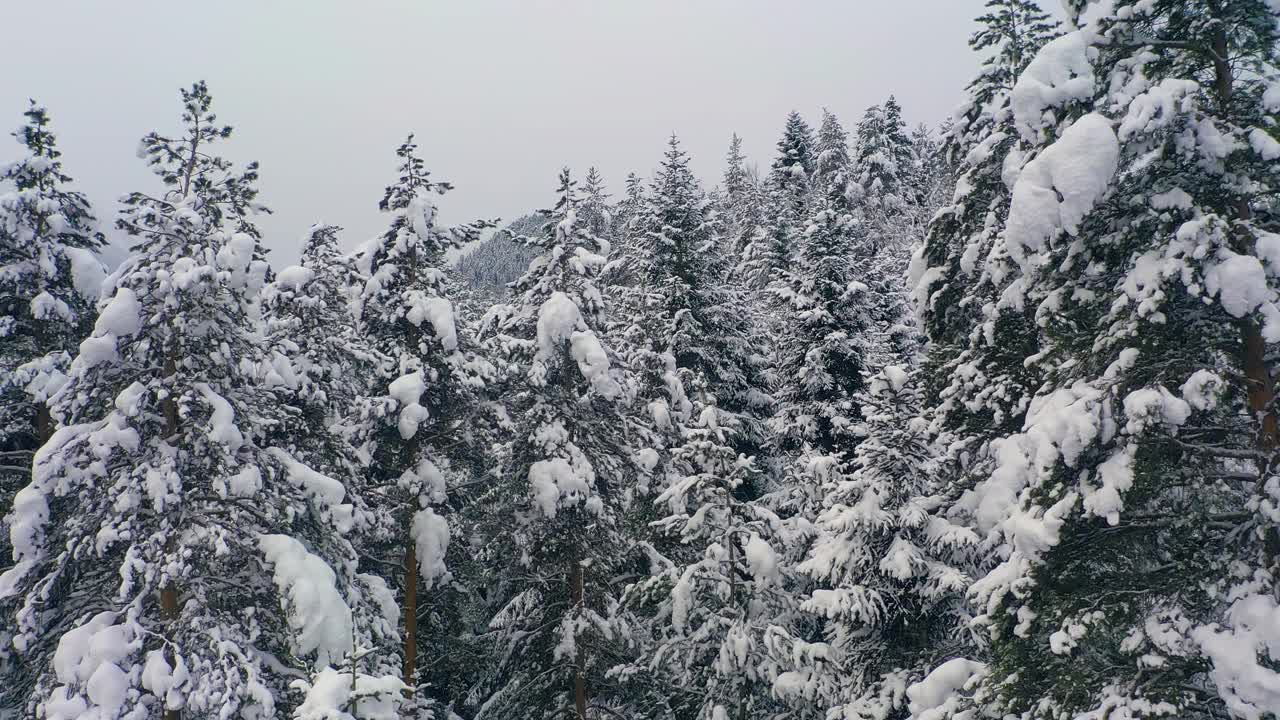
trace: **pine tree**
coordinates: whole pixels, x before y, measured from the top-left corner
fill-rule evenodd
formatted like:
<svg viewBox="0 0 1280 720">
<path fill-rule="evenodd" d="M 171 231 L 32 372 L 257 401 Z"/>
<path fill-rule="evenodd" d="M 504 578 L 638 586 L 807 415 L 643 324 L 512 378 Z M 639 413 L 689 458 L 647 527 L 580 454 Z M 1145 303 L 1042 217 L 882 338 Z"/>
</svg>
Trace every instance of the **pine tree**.
<svg viewBox="0 0 1280 720">
<path fill-rule="evenodd" d="M 473 693 L 478 718 L 585 718 L 599 691 L 605 670 L 616 662 L 616 644 L 609 620 L 617 601 L 613 577 L 624 541 L 619 532 L 624 488 L 631 463 L 620 406 L 624 381 L 603 335 L 606 300 L 595 283 L 608 246 L 593 235 L 582 218 L 579 191 L 566 170 L 561 173 L 556 209 L 547 212 L 545 229 L 533 240 L 544 248 L 515 286 L 520 298 L 513 306 L 495 308 L 489 321 L 495 343 L 507 351 L 507 360 L 519 373 L 508 403 L 513 426 L 498 478 L 491 490 L 477 501 L 486 505 L 486 544 L 479 550 L 497 581 L 489 594 L 494 612 L 489 621 L 487 674 Z"/>
<path fill-rule="evenodd" d="M 748 275 L 757 287 L 762 287 L 772 280 L 778 272 L 788 269 L 797 251 L 808 210 L 807 202 L 815 169 L 814 147 L 815 141 L 808 125 L 798 113 L 793 111 L 788 116 L 783 135 L 777 145 L 778 154 L 771 167 L 766 190 L 765 216 L 772 219 L 763 232 L 757 234 L 754 246 L 748 250 Z"/>
<path fill-rule="evenodd" d="M 824 107 L 822 121 L 817 138 L 816 176 L 818 180 L 813 191 L 829 196 L 835 187 L 843 194 L 847 190 L 846 185 L 851 178 L 851 159 L 849 153 L 847 134 L 836 116 Z"/>
<path fill-rule="evenodd" d="M 142 155 L 167 189 L 160 196 L 137 192 L 126 197 L 118 226 L 136 238 L 131 255 L 113 276 L 98 320 L 50 405 L 61 426 L 37 454 L 31 484 L 18 493 L 11 516 L 17 566 L 0 576 L 0 597 L 19 598 L 17 612 L 6 621 L 21 662 L 5 681 L 6 702 L 26 715 L 47 717 L 270 716 L 289 712 L 288 682 L 301 671 L 336 661 L 377 622 L 359 612 L 370 592 L 354 575 L 354 552 L 345 535 L 354 521 L 341 484 L 308 468 L 283 450 L 263 446 L 263 432 L 281 421 L 276 397 L 256 376 L 265 363 L 256 296 L 267 271 L 250 213 L 261 209 L 256 199 L 257 165 L 238 170 L 211 151 L 232 129 L 218 124 L 204 83 L 182 92 L 184 133 L 175 139 L 152 132 L 142 140 Z"/>
<path fill-rule="evenodd" d="M 726 167 L 722 181 L 723 195 L 720 214 L 723 218 L 724 246 L 737 262 L 757 238 L 764 224 L 761 188 L 749 170 L 747 158 L 742 151 L 742 139 L 736 133 L 732 136 L 726 159 Z"/>
<path fill-rule="evenodd" d="M 804 692 L 848 717 L 901 717 L 905 684 L 922 676 L 937 661 L 955 651 L 954 639 L 963 628 L 963 594 L 970 580 L 950 561 L 967 553 L 978 541 L 973 531 L 953 525 L 935 512 L 944 504 L 930 471 L 932 454 L 926 424 L 920 417 L 919 395 L 907 371 L 892 365 L 874 375 L 858 399 L 865 419 L 866 436 L 853 452 L 810 457 L 808 470 L 822 485 L 824 506 L 815 521 L 818 531 L 807 558 L 796 567 L 815 584 L 804 604 L 805 610 L 824 619 L 825 644 L 794 655 L 805 660 L 782 681 L 794 693 Z"/>
<path fill-rule="evenodd" d="M 86 197 L 67 187 L 72 180 L 65 173 L 46 109 L 33 101 L 25 114 L 26 123 L 13 134 L 26 153 L 23 158 L 0 168 L 0 508 L 8 508 L 16 489 L 28 481 L 33 453 L 55 430 L 46 403 L 63 380 L 76 346 L 92 327 L 99 286 L 105 274 L 94 253 L 104 241 Z M 8 558 L 10 551 L 7 527 L 0 520 L 0 557 Z"/>
<path fill-rule="evenodd" d="M 678 140 L 673 135 L 649 193 L 647 209 L 636 225 L 641 234 L 634 264 L 641 294 L 636 320 L 644 349 L 660 359 L 648 365 L 659 374 L 652 375 L 651 393 L 665 396 L 667 384 L 662 368 L 669 364 L 703 378 L 710 392 L 715 393 L 723 410 L 740 416 L 743 424 L 737 439 L 739 449 L 752 455 L 764 439 L 758 418 L 767 412 L 771 400 L 764 391 L 759 369 L 759 354 L 751 346 L 750 316 L 743 312 L 746 301 L 740 288 L 728 282 L 729 260 L 720 252 L 719 220 L 703 196 Z"/>
<path fill-rule="evenodd" d="M 599 238 L 611 241 L 612 214 L 610 210 L 609 195 L 606 190 L 604 179 L 594 166 L 589 168 L 584 178 L 582 206 L 582 212 L 583 218 L 589 225 L 591 232 Z"/>
<path fill-rule="evenodd" d="M 1017 174 L 1002 240 L 1023 277 L 1005 292 L 1004 302 L 1032 307 L 1043 334 L 1035 362 L 1046 377 L 1019 432 L 999 441 L 994 471 L 966 500 L 989 537 L 1000 539 L 1001 564 L 972 587 L 991 651 L 976 698 L 993 712 L 1036 717 L 1266 717 L 1275 710 L 1278 654 L 1258 630 L 1275 611 L 1275 482 L 1268 479 L 1278 438 L 1266 344 L 1280 339 L 1270 252 L 1273 237 L 1255 223 L 1253 207 L 1275 197 L 1280 143 L 1260 128 L 1274 127 L 1277 10 L 1266 2 L 1118 2 L 1085 26 L 1047 44 L 1025 70 L 1012 91 L 1013 121 L 1022 141 L 1036 148 Z"/>
<path fill-rule="evenodd" d="M 887 233 L 890 221 L 899 218 L 918 200 L 909 180 L 914 162 L 911 142 L 901 115 L 901 107 L 891 95 L 884 104 L 868 108 L 858 126 L 853 163 L 856 194 L 861 197 L 869 220 L 879 233 Z M 889 237 L 884 242 L 899 241 L 903 238 Z"/>
<path fill-rule="evenodd" d="M 456 285 L 446 270 L 446 252 L 473 240 L 492 223 L 480 222 L 449 228 L 438 226 L 433 195 L 444 195 L 453 186 L 430 178 L 411 134 L 396 150 L 400 161 L 398 181 L 387 187 L 379 208 L 392 217 L 387 231 L 360 250 L 357 266 L 366 279 L 356 303 L 360 329 L 378 351 L 392 359 L 389 381 L 363 402 L 360 433 L 378 486 L 367 500 L 393 520 L 377 539 L 382 568 L 399 564 L 401 572 L 391 577 L 402 601 L 402 679 L 415 693 L 417 707 L 424 708 L 446 690 L 425 673 L 448 670 L 446 635 L 439 626 L 447 609 L 444 594 L 450 575 L 445 558 L 455 529 L 451 527 L 450 487 L 466 481 L 479 392 L 494 369 L 470 347 L 455 314 Z M 435 592 L 435 598 L 419 599 L 422 591 Z M 428 653 L 425 664 L 417 660 L 421 651 Z"/>
<path fill-rule="evenodd" d="M 719 720 L 770 717 L 784 708 L 771 695 L 777 669 L 771 650 L 780 625 L 794 609 L 784 587 L 777 547 L 787 541 L 777 533 L 778 518 L 759 504 L 741 498 L 759 482 L 755 460 L 736 451 L 733 435 L 739 428 L 736 416 L 719 411 L 714 398 L 695 380 L 698 402 L 673 458 L 677 479 L 656 498 L 668 514 L 654 525 L 678 538 L 691 551 L 685 560 L 671 564 L 630 589 L 629 593 L 657 606 L 649 611 L 651 627 L 639 658 L 616 669 L 615 675 L 625 680 L 639 677 L 648 681 L 630 716 Z"/>
<path fill-rule="evenodd" d="M 795 454 L 808 446 L 824 456 L 843 448 L 851 449 L 859 432 L 860 415 L 854 398 L 864 389 L 864 377 L 879 345 L 876 306 L 893 300 L 879 295 L 882 288 L 870 286 L 859 279 L 874 260 L 865 226 L 852 212 L 842 185 L 832 183 L 805 231 L 803 249 L 794 267 L 769 287 L 783 311 L 782 335 L 777 344 L 778 410 L 770 421 L 774 441 L 784 453 Z"/>
</svg>

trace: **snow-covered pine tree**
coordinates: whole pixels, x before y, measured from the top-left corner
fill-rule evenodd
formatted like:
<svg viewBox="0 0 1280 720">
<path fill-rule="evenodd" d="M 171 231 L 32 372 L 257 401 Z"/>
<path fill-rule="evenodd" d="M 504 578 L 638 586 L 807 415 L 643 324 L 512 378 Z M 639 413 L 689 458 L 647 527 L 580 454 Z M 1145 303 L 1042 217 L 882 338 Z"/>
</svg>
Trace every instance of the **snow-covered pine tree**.
<svg viewBox="0 0 1280 720">
<path fill-rule="evenodd" d="M 496 307 L 487 319 L 494 344 L 502 347 L 521 376 L 507 401 L 514 426 L 498 478 L 480 502 L 488 509 L 482 527 L 487 541 L 475 551 L 489 565 L 494 582 L 488 593 L 494 611 L 485 637 L 489 650 L 485 676 L 473 692 L 477 720 L 584 717 L 597 703 L 605 670 L 614 664 L 621 639 L 613 635 L 609 619 L 618 600 L 613 574 L 626 543 L 619 533 L 623 496 L 632 466 L 621 407 L 625 382 L 604 339 L 605 300 L 595 280 L 607 260 L 608 243 L 592 235 L 582 216 L 578 187 L 566 170 L 561 173 L 556 207 L 546 213 L 546 229 L 532 240 L 544 248 L 515 286 L 519 298 L 513 305 Z"/>
<path fill-rule="evenodd" d="M 769 287 L 784 318 L 779 324 L 781 335 L 777 343 L 777 411 L 769 422 L 773 440 L 784 454 L 793 455 L 808 447 L 823 456 L 852 447 L 859 432 L 860 415 L 855 399 L 864 388 L 864 379 L 879 343 L 877 306 L 894 301 L 880 296 L 881 286 L 872 287 L 860 280 L 875 261 L 866 228 L 853 211 L 843 184 L 834 180 L 827 185 L 824 196 L 813 201 L 815 211 L 804 233 L 802 247 L 796 262 Z"/>
<path fill-rule="evenodd" d="M 641 394 L 648 399 L 668 396 L 665 367 L 669 365 L 703 378 L 709 392 L 715 394 L 723 411 L 739 415 L 743 424 L 735 438 L 739 450 L 754 455 L 764 439 L 760 418 L 768 414 L 771 402 L 761 377 L 759 352 L 752 347 L 751 315 L 743 311 L 748 303 L 741 288 L 728 281 L 731 260 L 720 250 L 719 219 L 703 195 L 676 136 L 672 136 L 651 187 L 645 212 L 637 221 L 638 245 L 633 261 L 642 299 L 637 306 L 635 322 L 643 339 L 639 344 L 656 357 L 669 356 L 669 360 L 651 363 L 650 388 Z"/>
<path fill-rule="evenodd" d="M 608 195 L 603 177 L 593 165 L 588 170 L 584 178 L 582 194 L 582 217 L 589 225 L 590 231 L 598 237 L 603 238 L 611 238 L 610 233 L 612 226 L 612 214 Z"/>
<path fill-rule="evenodd" d="M 971 329 L 987 320 L 998 335 L 1004 323 L 983 316 L 1014 276 L 1007 258 L 988 258 L 1007 214 L 1010 190 L 1003 175 L 1005 160 L 1019 145 L 1009 101 L 1014 82 L 1041 47 L 1058 33 L 1058 24 L 1030 0 L 988 0 L 986 13 L 977 19 L 981 25 L 969 41 L 975 52 L 989 53 L 977 75 L 967 87 L 965 101 L 943 139 L 943 154 L 955 167 L 956 189 L 950 201 L 930 223 L 916 272 L 918 276 L 914 289 L 917 311 L 937 357 L 952 359 L 969 346 Z M 1024 343 L 1036 335 L 1028 326 L 1021 326 L 991 344 L 1017 351 L 1023 357 L 1035 353 Z M 937 373 L 945 381 L 950 372 Z"/>
<path fill-rule="evenodd" d="M 392 520 L 371 550 L 380 557 L 380 568 L 400 566 L 400 573 L 388 573 L 402 604 L 402 679 L 414 692 L 420 712 L 432 700 L 446 701 L 444 684 L 433 673 L 449 671 L 448 634 L 440 626 L 446 606 L 443 587 L 450 578 L 446 560 L 451 538 L 449 488 L 469 477 L 467 465 L 479 403 L 478 392 L 494 369 L 470 348 L 455 315 L 456 285 L 447 270 L 446 252 L 473 240 L 492 223 L 483 221 L 449 228 L 438 226 L 434 195 L 444 195 L 453 186 L 430 178 L 411 134 L 395 151 L 400 160 L 398 181 L 387 187 L 379 208 L 391 216 L 389 229 L 359 250 L 356 266 L 366 279 L 356 302 L 360 330 L 377 351 L 391 358 L 389 381 L 366 400 L 360 414 L 364 444 L 375 483 L 365 500 Z M 420 591 L 434 592 L 434 597 L 420 598 Z M 417 656 L 425 650 L 427 663 L 420 663 Z"/>
<path fill-rule="evenodd" d="M 925 675 L 937 660 L 948 657 L 956 650 L 954 640 L 963 629 L 964 592 L 970 580 L 950 560 L 962 557 L 977 544 L 977 536 L 969 529 L 953 525 L 937 514 L 944 501 L 930 472 L 931 451 L 926 424 L 920 417 L 919 395 L 908 371 L 892 365 L 875 374 L 857 400 L 863 414 L 866 436 L 853 452 L 808 457 L 808 472 L 822 485 L 823 508 L 816 518 L 817 533 L 806 559 L 795 568 L 812 579 L 813 586 L 802 608 L 824 620 L 822 642 L 792 641 L 792 668 L 778 678 L 778 694 L 795 702 L 813 702 L 830 717 L 870 718 L 903 717 L 903 691 L 908 683 Z"/>
<path fill-rule="evenodd" d="M 761 189 L 749 170 L 748 161 L 742 150 L 742 139 L 735 132 L 732 136 L 726 159 L 726 165 L 722 182 L 721 214 L 723 221 L 724 248 L 735 258 L 735 264 L 740 260 L 743 254 L 756 239 L 764 222 Z"/>
<path fill-rule="evenodd" d="M 983 531 L 1001 539 L 1001 564 L 972 587 L 992 654 L 978 696 L 992 712 L 1034 717 L 1269 717 L 1280 704 L 1274 635 L 1278 482 L 1273 474 L 1277 436 L 1268 343 L 1280 340 L 1274 248 L 1278 238 L 1255 223 L 1254 206 L 1273 202 L 1280 179 L 1280 145 L 1272 135 L 1280 105 L 1276 41 L 1278 9 L 1264 0 L 1119 1 L 1092 15 L 1089 24 L 1046 45 L 1024 71 L 1011 93 L 1015 128 L 1038 152 L 1018 170 L 1003 240 L 1023 276 L 1004 293 L 1004 303 L 1034 307 L 1043 346 L 1028 362 L 1042 366 L 1046 381 L 1031 403 L 1022 431 L 998 442 L 994 472 L 966 500 Z"/>
<path fill-rule="evenodd" d="M 877 233 L 888 234 L 894 220 L 900 220 L 916 202 L 915 188 L 909 186 L 914 162 L 912 143 L 901 115 L 901 107 L 891 95 L 884 104 L 869 107 L 858 124 L 853 162 L 854 194 L 861 199 L 867 218 Z M 889 235 L 882 243 L 903 243 L 908 239 Z"/>
<path fill-rule="evenodd" d="M 766 186 L 765 216 L 769 221 L 763 231 L 756 234 L 751 248 L 747 250 L 746 267 L 748 278 L 757 287 L 764 287 L 774 278 L 777 272 L 788 269 L 798 249 L 808 212 L 807 204 L 816 163 L 814 150 L 815 142 L 811 129 L 798 112 L 793 111 L 788 116 L 782 137 L 777 144 L 778 155 L 772 163 Z"/>
<path fill-rule="evenodd" d="M 344 535 L 353 521 L 341 484 L 303 465 L 283 450 L 262 446 L 262 432 L 280 421 L 275 394 L 258 383 L 257 372 L 265 363 L 256 296 L 267 271 L 250 213 L 258 209 L 256 164 L 239 171 L 212 151 L 232 130 L 217 123 L 204 82 L 182 92 L 184 133 L 173 138 L 150 132 L 142 141 L 141 153 L 167 190 L 160 196 L 135 192 L 126 197 L 118 225 L 136 238 L 131 255 L 110 278 L 92 336 L 84 342 L 51 406 L 61 426 L 37 454 L 31 483 L 18 493 L 11 516 L 17 566 L 0 576 L 0 597 L 19 598 L 17 613 L 5 619 L 21 661 L 17 673 L 4 678 L 6 702 L 30 717 L 268 717 L 289 711 L 288 683 L 301 671 L 339 660 L 371 619 L 357 617 L 362 592 L 354 577 L 354 552 Z"/>
<path fill-rule="evenodd" d="M 822 122 L 817 136 L 815 165 L 816 179 L 813 190 L 817 195 L 830 196 L 833 187 L 842 193 L 847 191 L 847 184 L 851 178 L 851 161 L 848 145 L 848 136 L 835 114 L 824 108 Z"/>
<path fill-rule="evenodd" d="M 385 507 L 371 506 L 367 499 L 376 489 L 369 488 L 353 423 L 361 400 L 374 389 L 376 379 L 386 372 L 390 359 L 373 349 L 357 329 L 351 303 L 359 278 L 351 258 L 339 252 L 337 226 L 318 224 L 311 227 L 303 241 L 300 264 L 281 269 L 261 293 L 271 357 L 262 369 L 260 381 L 274 392 L 284 418 L 266 433 L 267 441 L 313 469 L 341 483 L 352 506 L 353 520 L 350 538 L 357 553 L 362 552 L 392 524 Z M 371 624 L 356 629 L 364 658 L 360 663 L 360 672 L 373 673 L 368 680 L 376 685 L 397 680 L 400 674 L 395 649 L 400 646 L 399 620 L 394 596 L 381 576 L 365 568 L 355 579 L 365 589 L 360 598 L 368 606 L 356 610 Z M 334 669 L 325 667 L 317 674 L 317 688 Z"/>
<path fill-rule="evenodd" d="M 690 419 L 672 456 L 675 481 L 656 498 L 666 516 L 654 523 L 660 531 L 671 534 L 690 550 L 687 555 L 630 588 L 629 594 L 655 606 L 648 609 L 650 637 L 641 645 L 641 656 L 616 668 L 613 675 L 643 689 L 628 708 L 628 717 L 721 720 L 773 717 L 784 708 L 774 698 L 771 689 L 777 673 L 772 647 L 795 604 L 784 588 L 778 547 L 787 541 L 778 535 L 779 519 L 760 504 L 743 499 L 760 480 L 754 459 L 736 452 L 734 435 L 741 427 L 736 414 L 721 412 L 701 382 L 695 379 L 694 417 Z"/>
<path fill-rule="evenodd" d="M 45 402 L 63 380 L 77 344 L 92 328 L 100 285 L 105 273 L 94 254 L 104 241 L 89 203 L 83 195 L 69 188 L 71 178 L 65 174 L 47 110 L 33 101 L 25 114 L 26 122 L 13 134 L 25 156 L 0 168 L 0 509 L 9 509 L 14 492 L 29 481 L 32 456 L 55 430 Z M 0 567 L 7 567 L 10 549 L 7 529 L 0 520 Z"/>
</svg>

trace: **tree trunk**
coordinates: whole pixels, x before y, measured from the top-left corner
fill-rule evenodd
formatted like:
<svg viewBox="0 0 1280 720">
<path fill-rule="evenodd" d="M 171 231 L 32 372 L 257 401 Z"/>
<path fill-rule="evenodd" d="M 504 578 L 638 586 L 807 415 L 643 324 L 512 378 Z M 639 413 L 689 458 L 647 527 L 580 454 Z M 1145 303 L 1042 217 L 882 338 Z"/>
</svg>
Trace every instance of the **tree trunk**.
<svg viewBox="0 0 1280 720">
<path fill-rule="evenodd" d="M 412 694 L 416 688 L 417 659 L 418 600 L 417 596 L 418 584 L 418 564 L 414 539 L 410 530 L 407 535 L 404 559 L 405 583 L 405 594 L 403 622 L 404 626 L 404 647 L 403 680 L 408 689 L 407 693 Z M 408 525 L 411 531 L 412 523 L 411 518 Z"/>
<path fill-rule="evenodd" d="M 584 650 L 577 642 L 575 637 L 575 665 L 574 692 L 576 713 L 579 720 L 586 720 L 587 693 L 585 674 L 585 655 Z M 584 593 L 584 569 L 581 561 L 575 560 L 571 572 L 570 582 L 574 612 L 581 614 L 583 609 Z"/>
<path fill-rule="evenodd" d="M 1280 444 L 1280 427 L 1273 404 L 1275 399 L 1274 379 L 1265 358 L 1266 344 L 1256 322 L 1249 317 L 1241 322 L 1242 356 L 1242 368 L 1248 382 L 1248 405 L 1260 425 L 1255 442 L 1260 451 L 1271 452 Z M 1232 116 L 1233 75 L 1228 59 L 1229 46 L 1225 29 L 1219 24 L 1212 35 L 1213 62 L 1215 74 L 1215 89 L 1221 112 L 1228 118 Z M 1238 222 L 1248 222 L 1254 215 L 1247 198 L 1238 198 L 1233 209 Z M 1254 238 L 1242 233 L 1243 251 L 1251 254 L 1256 250 Z M 1220 4 L 1213 2 L 1210 10 L 1216 15 L 1220 14 Z"/>
<path fill-rule="evenodd" d="M 176 362 L 175 351 L 171 348 L 166 356 L 164 368 L 165 377 L 171 381 L 166 389 L 169 393 L 161 402 L 165 423 L 165 440 L 173 440 L 179 432 L 178 419 L 178 410 L 176 398 Z M 172 580 L 161 589 L 160 596 L 161 615 L 168 626 L 179 618 L 179 603 L 178 588 Z M 164 713 L 164 720 L 179 720 L 180 711 L 167 709 Z"/>
<path fill-rule="evenodd" d="M 175 585 L 171 582 L 162 589 L 160 595 L 160 604 L 162 616 L 169 624 L 178 619 L 179 611 L 178 593 Z M 179 710 L 166 709 L 164 713 L 164 720 L 179 720 Z M 170 658 L 171 662 L 177 658 Z"/>
<path fill-rule="evenodd" d="M 48 440 L 52 434 L 52 420 L 50 411 L 47 402 L 41 402 L 37 409 L 37 416 L 36 425 L 38 446 L 43 446 Z"/>
</svg>

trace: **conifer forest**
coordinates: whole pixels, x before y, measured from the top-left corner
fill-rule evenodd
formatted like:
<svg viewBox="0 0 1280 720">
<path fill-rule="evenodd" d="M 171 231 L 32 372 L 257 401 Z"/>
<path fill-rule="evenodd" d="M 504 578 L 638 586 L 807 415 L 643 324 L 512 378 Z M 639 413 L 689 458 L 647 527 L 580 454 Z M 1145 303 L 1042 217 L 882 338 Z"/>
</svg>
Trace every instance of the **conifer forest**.
<svg viewBox="0 0 1280 720">
<path fill-rule="evenodd" d="M 136 160 L 155 176 L 116 201 L 82 193 L 58 144 L 56 106 L 0 107 L 18 128 L 0 152 L 0 711 L 4 720 L 1089 720 L 1280 719 L 1280 2 L 1271 0 L 1065 0 L 1048 11 L 1031 0 L 988 0 L 969 43 L 981 63 L 951 118 L 913 127 L 892 95 L 855 117 L 778 116 L 776 150 L 757 164 L 730 127 L 718 177 L 697 177 L 679 134 L 652 148 L 653 165 L 609 184 L 596 168 L 571 168 L 545 177 L 545 208 L 517 218 L 442 222 L 454 186 L 434 172 L 422 135 L 383 150 L 384 186 L 349 188 L 382 211 L 383 231 L 367 240 L 328 223 L 297 228 L 299 263 L 269 262 L 257 218 L 269 211 L 273 187 L 233 151 L 239 135 L 214 100 L 237 92 L 193 78 L 140 141 Z M 103 260 L 110 232 L 128 239 L 122 262 Z"/>
</svg>

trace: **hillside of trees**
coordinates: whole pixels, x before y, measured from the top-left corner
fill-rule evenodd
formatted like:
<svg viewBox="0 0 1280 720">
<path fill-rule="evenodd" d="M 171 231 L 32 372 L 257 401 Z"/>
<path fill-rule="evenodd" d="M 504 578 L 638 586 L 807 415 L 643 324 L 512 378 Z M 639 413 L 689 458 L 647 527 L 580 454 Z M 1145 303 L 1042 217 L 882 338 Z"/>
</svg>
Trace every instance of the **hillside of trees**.
<svg viewBox="0 0 1280 720">
<path fill-rule="evenodd" d="M 509 223 L 440 224 L 436 211 L 453 187 L 423 165 L 413 135 L 387 153 L 388 186 L 364 190 L 385 216 L 385 232 L 358 244 L 328 224 L 307 228 L 298 265 L 270 266 L 254 218 L 271 204 L 255 164 L 234 165 L 219 150 L 237 140 L 202 81 L 182 90 L 180 107 L 143 138 L 138 157 L 157 177 L 110 208 L 93 206 L 64 170 L 48 109 L 31 102 L 0 181 L 0 719 L 121 720 L 267 719 L 320 720 L 1001 720 L 1274 719 L 1280 716 L 1280 441 L 1276 402 L 1280 321 L 1280 8 L 1274 0 L 1066 0 L 1066 24 L 1026 0 L 990 0 L 970 44 L 984 59 L 955 114 L 935 127 L 909 127 L 894 96 L 854 118 L 781 118 L 776 151 L 757 174 L 730 127 L 722 177 L 697 179 L 678 136 L 653 150 L 657 169 L 610 188 L 596 170 L 548 177 L 547 209 Z M 108 273 L 98 261 L 108 223 L 129 236 L 129 257 Z"/>
</svg>

